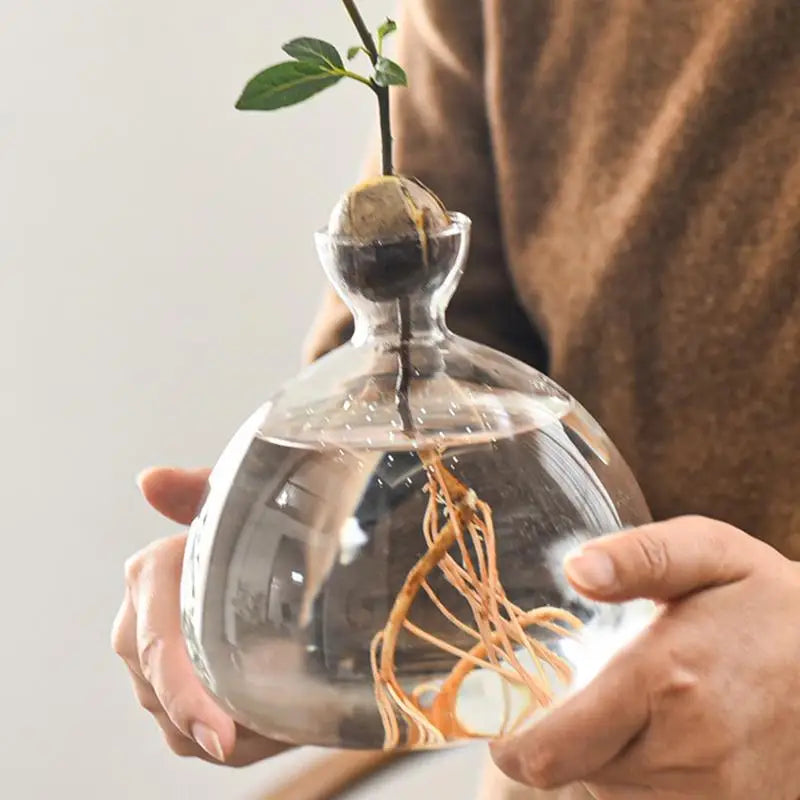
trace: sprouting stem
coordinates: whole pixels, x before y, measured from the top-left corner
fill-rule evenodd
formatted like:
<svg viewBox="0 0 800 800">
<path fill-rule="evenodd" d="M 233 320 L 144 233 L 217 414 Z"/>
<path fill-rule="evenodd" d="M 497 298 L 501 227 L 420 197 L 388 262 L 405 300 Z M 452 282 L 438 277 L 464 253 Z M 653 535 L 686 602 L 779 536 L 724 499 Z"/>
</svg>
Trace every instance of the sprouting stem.
<svg viewBox="0 0 800 800">
<path fill-rule="evenodd" d="M 385 176 L 390 176 L 394 174 L 393 164 L 389 90 L 388 86 L 382 86 L 370 79 L 369 84 L 378 97 L 382 150 L 382 171 Z M 342 0 L 343 4 L 349 15 L 364 46 L 366 52 L 373 66 L 377 66 L 380 56 L 374 40 L 357 7 L 354 0 Z"/>
<path fill-rule="evenodd" d="M 365 85 L 373 89 L 373 82 L 369 79 L 353 71 L 345 69 L 336 69 L 332 71 L 345 77 L 352 79 Z"/>
</svg>

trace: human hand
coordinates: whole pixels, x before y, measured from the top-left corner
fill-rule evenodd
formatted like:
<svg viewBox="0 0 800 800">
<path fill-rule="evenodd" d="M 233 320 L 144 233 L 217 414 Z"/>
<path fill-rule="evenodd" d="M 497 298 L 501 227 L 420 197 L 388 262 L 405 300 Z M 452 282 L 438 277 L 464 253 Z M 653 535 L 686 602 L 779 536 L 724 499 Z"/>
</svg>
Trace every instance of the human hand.
<svg viewBox="0 0 800 800">
<path fill-rule="evenodd" d="M 600 800 L 662 800 L 691 797 L 724 800 L 798 800 L 800 790 L 800 567 L 763 543 L 726 524 L 699 517 L 684 517 L 620 533 L 590 542 L 564 564 L 568 578 L 578 591 L 597 602 L 649 598 L 661 604 L 653 625 L 613 659 L 596 679 L 517 738 L 494 743 L 492 753 L 497 766 L 513 780 L 539 788 L 556 788 L 581 781 Z"/>
<path fill-rule="evenodd" d="M 126 663 L 140 704 L 154 716 L 172 750 L 178 755 L 200 758 L 233 766 L 242 766 L 262 760 L 287 749 L 285 745 L 262 737 L 235 724 L 216 704 L 199 681 L 189 659 L 181 632 L 179 590 L 186 533 L 152 543 L 128 560 L 125 569 L 125 597 L 113 625 L 112 646 Z M 158 468 L 146 471 L 139 479 L 143 495 L 152 507 L 168 518 L 183 525 L 191 524 L 205 490 L 209 470 L 188 471 Z"/>
</svg>

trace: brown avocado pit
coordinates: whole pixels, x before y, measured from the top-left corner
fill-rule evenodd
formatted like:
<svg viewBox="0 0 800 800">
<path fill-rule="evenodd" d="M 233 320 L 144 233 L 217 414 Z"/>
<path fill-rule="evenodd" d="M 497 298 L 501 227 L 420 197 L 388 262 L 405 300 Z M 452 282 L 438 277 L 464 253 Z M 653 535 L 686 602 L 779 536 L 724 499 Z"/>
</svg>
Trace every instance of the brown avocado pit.
<svg viewBox="0 0 800 800">
<path fill-rule="evenodd" d="M 436 195 L 415 179 L 395 175 L 379 177 L 359 184 L 344 195 L 335 206 L 329 220 L 328 229 L 339 274 L 349 290 L 365 298 L 376 301 L 394 300 L 428 288 L 432 281 L 442 277 L 440 265 L 450 253 L 441 252 L 445 241 L 436 238 L 449 226 L 451 221 L 444 205 Z"/>
</svg>

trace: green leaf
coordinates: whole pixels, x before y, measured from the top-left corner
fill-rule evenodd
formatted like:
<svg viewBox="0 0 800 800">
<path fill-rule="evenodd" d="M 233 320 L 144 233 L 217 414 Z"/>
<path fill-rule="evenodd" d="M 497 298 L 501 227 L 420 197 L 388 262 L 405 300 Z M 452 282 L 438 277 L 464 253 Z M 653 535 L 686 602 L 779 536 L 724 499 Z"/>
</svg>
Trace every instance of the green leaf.
<svg viewBox="0 0 800 800">
<path fill-rule="evenodd" d="M 299 103 L 333 85 L 341 79 L 343 75 L 333 74 L 320 64 L 303 61 L 291 61 L 278 64 L 263 71 L 250 80 L 236 104 L 238 110 L 273 110 Z"/>
<path fill-rule="evenodd" d="M 349 48 L 347 52 L 347 59 L 351 61 L 360 53 L 362 52 L 366 53 L 366 51 L 361 45 L 356 45 Z"/>
<path fill-rule="evenodd" d="M 379 57 L 375 69 L 375 82 L 380 86 L 407 86 L 407 77 L 405 72 L 402 67 L 395 62 L 384 57 Z"/>
<path fill-rule="evenodd" d="M 336 47 L 326 41 L 308 37 L 301 37 L 293 40 L 284 45 L 282 49 L 289 56 L 299 61 L 318 64 L 332 70 L 343 69 L 344 65 L 341 57 Z"/>
<path fill-rule="evenodd" d="M 397 30 L 397 26 L 396 22 L 391 19 L 387 19 L 378 29 L 378 38 L 381 43 L 387 36 L 391 34 Z"/>
</svg>

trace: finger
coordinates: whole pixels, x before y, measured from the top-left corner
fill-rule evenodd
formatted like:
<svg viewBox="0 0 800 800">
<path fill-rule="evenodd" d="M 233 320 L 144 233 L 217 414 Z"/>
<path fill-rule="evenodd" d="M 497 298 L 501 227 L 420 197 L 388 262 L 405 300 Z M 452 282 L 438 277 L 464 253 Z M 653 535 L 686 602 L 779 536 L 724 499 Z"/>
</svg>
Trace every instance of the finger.
<svg viewBox="0 0 800 800">
<path fill-rule="evenodd" d="M 188 757 L 197 757 L 207 761 L 219 763 L 220 759 L 210 754 L 176 727 L 161 704 L 152 686 L 133 670 L 131 676 L 135 694 L 140 705 L 152 715 L 161 729 L 167 743 L 171 750 L 178 755 Z"/>
<path fill-rule="evenodd" d="M 131 675 L 134 688 L 134 692 L 141 707 L 150 712 L 160 727 L 168 745 L 173 752 L 181 756 L 202 758 L 204 760 L 218 763 L 220 759 L 210 754 L 192 739 L 187 736 L 175 726 L 168 714 L 161 704 L 152 686 L 137 674 L 132 672 Z"/>
<path fill-rule="evenodd" d="M 593 599 L 618 602 L 640 598 L 662 601 L 674 600 L 696 591 L 741 580 L 750 574 L 753 557 L 758 542 L 732 526 L 700 517 L 682 517 L 629 530 L 592 540 L 566 558 L 565 567 L 567 577 L 582 594 Z"/>
<path fill-rule="evenodd" d="M 281 752 L 287 748 L 277 743 L 252 734 L 248 736 L 237 737 L 236 745 L 232 753 L 226 758 L 224 765 L 230 767 L 244 767 L 260 762 Z M 163 711 L 153 714 L 171 751 L 180 757 L 196 758 L 209 763 L 220 764 L 219 759 L 211 756 L 205 750 L 175 727 L 167 713 Z"/>
<path fill-rule="evenodd" d="M 212 763 L 219 763 L 219 759 L 212 756 L 208 753 L 194 741 L 181 732 L 172 722 L 167 713 L 162 709 L 152 714 L 161 730 L 167 745 L 173 753 L 182 757 L 197 758 Z"/>
<path fill-rule="evenodd" d="M 135 671 L 131 669 L 131 678 L 135 695 L 141 707 L 153 715 L 164 713 L 164 709 L 150 684 L 141 675 Z"/>
<path fill-rule="evenodd" d="M 151 685 L 136 672 L 130 671 L 135 695 L 140 705 L 152 715 L 161 729 L 167 744 L 174 753 L 181 756 L 202 758 L 207 761 L 219 762 L 219 759 L 213 758 L 195 742 L 180 731 L 172 722 L 157 697 Z"/>
<path fill-rule="evenodd" d="M 179 755 L 203 755 L 207 760 L 211 760 L 210 754 L 206 753 L 202 748 L 179 731 L 171 722 L 152 686 L 144 677 L 137 646 L 137 621 L 135 608 L 131 598 L 130 588 L 126 588 L 126 595 L 112 628 L 112 647 L 125 663 L 129 671 L 135 695 L 141 707 L 153 715 L 159 724 L 171 749 Z M 212 760 L 220 761 L 219 757 Z"/>
<path fill-rule="evenodd" d="M 134 691 L 141 706 L 152 714 L 159 726 L 170 749 L 178 755 L 185 757 L 195 757 L 213 763 L 219 763 L 220 759 L 212 756 L 203 748 L 177 728 L 161 705 L 151 685 L 139 676 L 132 673 Z M 228 766 L 235 767 L 245 766 L 259 762 L 289 749 L 289 745 L 267 739 L 253 732 L 243 728 L 237 728 L 235 746 L 232 752 L 226 756 L 224 763 Z"/>
<path fill-rule="evenodd" d="M 159 552 L 154 552 L 145 562 L 138 577 L 137 590 L 132 594 L 137 613 L 137 648 L 142 677 L 150 683 L 159 702 L 177 729 L 194 740 L 216 759 L 222 760 L 233 750 L 236 735 L 233 721 L 217 706 L 200 682 L 189 659 L 180 625 L 180 579 L 185 537 L 179 536 L 158 543 Z"/>
<path fill-rule="evenodd" d="M 205 468 L 193 470 L 186 470 L 164 467 L 153 467 L 143 471 L 137 478 L 137 482 L 147 502 L 158 512 L 179 524 L 188 525 L 193 521 L 205 496 L 210 470 Z"/>
<path fill-rule="evenodd" d="M 584 689 L 560 705 L 555 707 L 528 731 L 513 739 L 498 741 L 492 744 L 492 755 L 497 766 L 512 780 L 541 789 L 557 788 L 586 778 L 608 763 L 626 748 L 647 726 L 649 717 L 643 670 L 636 655 L 629 652 L 617 657 Z"/>
<path fill-rule="evenodd" d="M 135 673 L 140 670 L 136 635 L 136 613 L 130 595 L 130 590 L 126 587 L 125 596 L 112 625 L 111 634 L 111 643 L 113 651 L 125 662 L 131 672 Z"/>
</svg>

